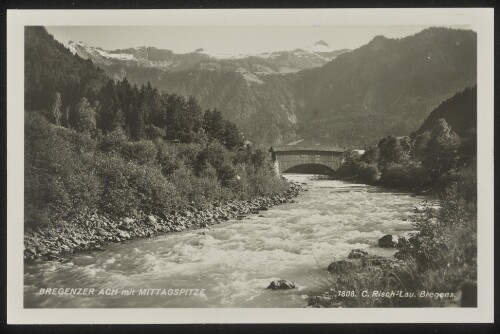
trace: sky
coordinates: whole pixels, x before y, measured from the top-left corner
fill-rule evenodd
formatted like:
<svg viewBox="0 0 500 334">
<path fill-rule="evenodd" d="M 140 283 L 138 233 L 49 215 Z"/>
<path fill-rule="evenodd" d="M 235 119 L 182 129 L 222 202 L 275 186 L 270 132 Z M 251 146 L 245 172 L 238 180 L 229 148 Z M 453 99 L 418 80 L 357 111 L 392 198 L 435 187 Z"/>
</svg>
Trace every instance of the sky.
<svg viewBox="0 0 500 334">
<path fill-rule="evenodd" d="M 70 40 L 83 42 L 107 50 L 111 50 L 142 46 L 154 47 L 171 50 L 176 53 L 184 53 L 191 52 L 199 48 L 222 54 L 253 54 L 265 52 L 280 51 L 311 47 L 316 41 L 323 40 L 329 44 L 332 49 L 354 49 L 367 43 L 377 35 L 382 35 L 392 39 L 412 35 L 428 27 L 425 26 L 230 26 L 141 26 L 137 27 L 127 26 L 46 26 L 47 30 L 58 40 L 65 44 Z"/>
</svg>

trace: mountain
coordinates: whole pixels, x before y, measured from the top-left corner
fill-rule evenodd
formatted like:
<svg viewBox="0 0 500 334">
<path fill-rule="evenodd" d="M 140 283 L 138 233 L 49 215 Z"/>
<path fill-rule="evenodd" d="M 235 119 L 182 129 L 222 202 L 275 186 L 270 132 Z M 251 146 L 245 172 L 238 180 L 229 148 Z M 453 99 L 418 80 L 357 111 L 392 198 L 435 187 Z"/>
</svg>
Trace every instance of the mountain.
<svg viewBox="0 0 500 334">
<path fill-rule="evenodd" d="M 44 27 L 33 26 L 25 29 L 25 78 L 24 82 L 25 88 L 25 109 L 48 109 L 54 101 L 54 94 L 58 92 L 65 96 L 64 105 L 76 105 L 81 96 L 74 93 L 83 91 L 90 95 L 103 85 L 107 79 L 103 70 L 95 66 L 92 61 L 73 55 L 60 43 L 47 33 Z"/>
<path fill-rule="evenodd" d="M 431 112 L 422 125 L 416 132 L 417 135 L 431 129 L 438 119 L 445 119 L 453 131 L 457 133 L 461 138 L 465 138 L 471 134 L 472 129 L 477 129 L 477 87 L 474 86 L 456 94 L 456 95 L 440 104 L 436 109 Z"/>
<path fill-rule="evenodd" d="M 331 60 L 335 58 L 340 54 L 348 52 L 350 50 L 345 49 L 337 50 L 333 50 L 324 40 L 320 40 L 315 43 L 312 47 L 308 49 L 309 52 L 322 56 Z"/>
<path fill-rule="evenodd" d="M 367 44 L 351 52 L 339 56 L 322 67 L 298 72 L 294 78 L 292 91 L 297 107 L 296 114 L 299 127 L 297 134 L 305 140 L 363 147 L 371 145 L 378 138 L 390 135 L 407 135 L 422 124 L 423 120 L 442 102 L 458 92 L 476 84 L 476 68 L 477 60 L 476 33 L 472 31 L 441 28 L 428 28 L 414 35 L 399 39 L 389 39 L 382 36 L 377 36 Z"/>
<path fill-rule="evenodd" d="M 213 53 L 201 48 L 189 53 L 177 54 L 170 50 L 151 47 L 141 47 L 112 50 L 106 50 L 80 42 L 71 41 L 66 45 L 71 52 L 102 66 L 108 66 L 113 65 L 125 68 L 131 66 L 156 68 L 166 71 L 177 71 L 195 68 L 209 69 L 213 68 L 217 69 L 221 67 L 228 70 L 235 70 L 242 68 L 254 74 L 263 75 L 273 73 L 288 73 L 323 65 L 337 56 L 350 50 L 345 49 L 339 50 L 332 50 L 324 41 L 322 45 L 317 44 L 309 50 L 300 49 L 251 55 L 241 54 L 233 55 Z"/>
<path fill-rule="evenodd" d="M 79 42 L 69 42 L 68 49 L 74 54 L 92 61 L 105 70 L 106 74 L 116 80 L 127 78 L 130 82 L 140 85 L 150 83 L 161 90 L 178 93 L 185 96 L 194 96 L 205 109 L 216 108 L 223 112 L 224 117 L 235 123 L 257 145 L 288 141 L 294 139 L 296 124 L 294 99 L 289 90 L 291 77 L 286 75 L 305 69 L 322 66 L 339 55 L 350 51 L 346 49 L 333 50 L 323 41 L 324 45 L 316 45 L 308 50 L 300 49 L 251 55 L 224 55 L 212 53 L 203 49 L 198 49 L 191 53 L 177 54 L 169 50 L 146 47 L 141 47 L 108 51 Z"/>
<path fill-rule="evenodd" d="M 222 111 L 225 117 L 237 124 L 251 141 L 260 146 L 285 143 L 300 139 L 310 142 L 324 143 L 357 148 L 373 145 L 380 138 L 390 135 L 407 135 L 420 126 L 433 109 L 456 93 L 476 84 L 477 37 L 474 31 L 443 28 L 429 28 L 406 38 L 392 39 L 379 36 L 357 49 L 333 51 L 324 41 L 319 41 L 307 50 L 300 49 L 254 55 L 217 55 L 202 49 L 186 54 L 176 54 L 168 50 L 142 48 L 108 51 L 93 48 L 77 47 L 77 53 L 97 63 L 110 76 L 116 79 L 127 78 L 131 83 L 142 84 L 149 82 L 158 89 L 195 97 L 203 108 L 216 108 Z"/>
</svg>

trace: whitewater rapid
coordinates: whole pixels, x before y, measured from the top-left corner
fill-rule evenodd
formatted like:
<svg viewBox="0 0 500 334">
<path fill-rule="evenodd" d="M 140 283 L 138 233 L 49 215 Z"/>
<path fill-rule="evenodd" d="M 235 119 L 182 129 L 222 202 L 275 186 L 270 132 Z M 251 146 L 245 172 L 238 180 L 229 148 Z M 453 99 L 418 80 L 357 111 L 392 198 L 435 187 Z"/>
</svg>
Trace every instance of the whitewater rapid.
<svg viewBox="0 0 500 334">
<path fill-rule="evenodd" d="M 401 234 L 412 229 L 410 219 L 413 211 L 425 198 L 408 193 L 391 191 L 382 188 L 339 181 L 323 180 L 310 175 L 290 174 L 285 177 L 295 181 L 307 183 L 307 190 L 297 197 L 295 202 L 274 207 L 257 215 L 249 215 L 245 220 L 232 220 L 204 229 L 167 234 L 149 239 L 140 239 L 107 246 L 103 251 L 87 252 L 69 256 L 62 261 L 41 261 L 25 265 L 24 286 L 24 308 L 55 308 L 200 307 L 305 307 L 307 296 L 323 291 L 327 275 L 326 269 L 329 263 L 346 257 L 351 249 L 362 248 L 373 254 L 390 255 L 395 251 L 377 248 L 377 239 L 386 234 Z M 266 290 L 270 281 L 279 278 L 293 281 L 298 289 L 283 291 Z M 95 289 L 93 294 L 60 293 L 52 294 L 39 294 L 47 288 L 55 289 L 76 288 Z M 197 289 L 198 295 L 174 295 L 174 291 Z M 157 289 L 146 295 L 139 295 L 139 289 Z M 107 292 L 117 291 L 116 294 L 97 294 L 102 289 Z M 122 291 L 133 291 L 133 295 L 121 295 Z"/>
</svg>

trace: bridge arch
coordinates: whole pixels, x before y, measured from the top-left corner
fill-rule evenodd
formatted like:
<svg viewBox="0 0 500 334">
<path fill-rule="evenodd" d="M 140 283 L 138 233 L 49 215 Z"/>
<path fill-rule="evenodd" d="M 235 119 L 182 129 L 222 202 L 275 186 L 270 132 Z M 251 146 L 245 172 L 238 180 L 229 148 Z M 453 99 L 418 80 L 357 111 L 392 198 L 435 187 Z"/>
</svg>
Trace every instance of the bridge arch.
<svg viewBox="0 0 500 334">
<path fill-rule="evenodd" d="M 291 167 L 286 170 L 282 171 L 282 173 L 288 173 L 309 174 L 313 174 L 328 175 L 332 174 L 336 171 L 329 166 L 322 164 L 310 163 L 306 163 L 304 164 L 299 164 Z"/>
<path fill-rule="evenodd" d="M 309 168 L 323 170 L 324 173 L 329 171 L 325 169 L 328 168 L 333 171 L 337 170 L 342 163 L 345 150 L 338 147 L 323 145 L 286 145 L 284 146 L 274 146 L 270 148 L 272 159 L 275 165 L 276 172 L 279 174 L 296 170 L 303 170 Z M 316 166 L 323 166 L 323 168 L 318 167 Z"/>
</svg>

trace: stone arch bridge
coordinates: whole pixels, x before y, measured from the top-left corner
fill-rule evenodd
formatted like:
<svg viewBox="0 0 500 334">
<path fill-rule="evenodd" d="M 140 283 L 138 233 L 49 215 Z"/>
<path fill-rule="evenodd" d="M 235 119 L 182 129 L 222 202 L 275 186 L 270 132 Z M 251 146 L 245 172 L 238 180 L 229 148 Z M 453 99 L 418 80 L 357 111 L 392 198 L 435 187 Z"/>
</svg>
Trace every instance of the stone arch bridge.
<svg viewBox="0 0 500 334">
<path fill-rule="evenodd" d="M 338 147 L 323 145 L 287 145 L 283 146 L 274 146 L 270 148 L 272 159 L 275 165 L 276 172 L 279 174 L 286 173 L 311 173 L 328 174 L 338 169 L 343 162 L 344 154 L 346 150 Z"/>
</svg>

